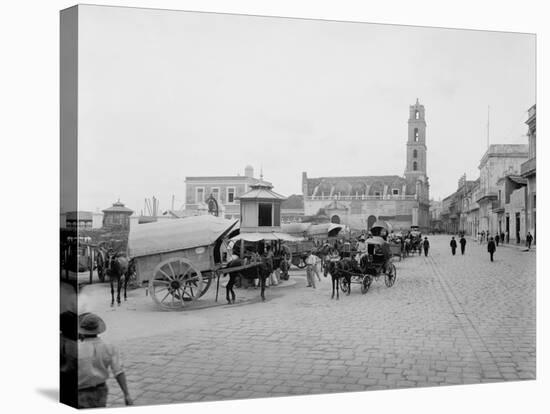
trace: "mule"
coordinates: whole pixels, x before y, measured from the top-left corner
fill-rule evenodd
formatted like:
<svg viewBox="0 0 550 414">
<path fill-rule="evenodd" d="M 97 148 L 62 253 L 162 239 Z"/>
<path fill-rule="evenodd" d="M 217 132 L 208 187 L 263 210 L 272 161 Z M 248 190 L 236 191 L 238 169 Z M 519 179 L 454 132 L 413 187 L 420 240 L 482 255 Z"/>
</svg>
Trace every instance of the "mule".
<svg viewBox="0 0 550 414">
<path fill-rule="evenodd" d="M 127 301 L 127 286 L 129 278 L 129 274 L 128 271 L 130 267 L 128 258 L 124 254 L 111 251 L 107 252 L 106 269 L 106 274 L 109 276 L 111 292 L 111 307 L 113 307 L 115 302 L 114 293 L 114 282 L 117 281 L 117 305 L 121 306 L 121 300 L 120 295 L 122 287 L 124 287 L 124 301 Z"/>
<path fill-rule="evenodd" d="M 250 267 L 237 272 L 224 273 L 224 276 L 228 274 L 229 276 L 229 280 L 226 286 L 226 299 L 229 304 L 235 303 L 236 295 L 233 289 L 238 276 L 251 280 L 259 279 L 260 289 L 261 287 L 260 294 L 262 301 L 265 301 L 265 292 L 266 280 L 273 271 L 273 261 L 266 258 L 261 258 L 256 265 Z M 227 265 L 226 268 L 238 267 L 246 264 L 244 260 L 240 258 L 232 259 Z"/>
</svg>

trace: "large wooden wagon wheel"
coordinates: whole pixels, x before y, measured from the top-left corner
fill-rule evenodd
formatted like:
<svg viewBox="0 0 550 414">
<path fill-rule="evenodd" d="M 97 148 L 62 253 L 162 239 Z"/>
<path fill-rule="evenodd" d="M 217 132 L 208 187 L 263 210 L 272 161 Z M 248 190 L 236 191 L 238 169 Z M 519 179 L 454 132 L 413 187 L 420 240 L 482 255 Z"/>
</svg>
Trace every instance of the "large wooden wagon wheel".
<svg viewBox="0 0 550 414">
<path fill-rule="evenodd" d="M 149 289 L 152 298 L 157 305 L 166 310 L 178 310 L 183 308 L 185 302 L 195 300 L 204 294 L 203 283 L 203 277 L 200 271 L 189 261 L 183 258 L 172 258 L 158 264 L 154 269 L 153 274 L 149 282 Z"/>
</svg>

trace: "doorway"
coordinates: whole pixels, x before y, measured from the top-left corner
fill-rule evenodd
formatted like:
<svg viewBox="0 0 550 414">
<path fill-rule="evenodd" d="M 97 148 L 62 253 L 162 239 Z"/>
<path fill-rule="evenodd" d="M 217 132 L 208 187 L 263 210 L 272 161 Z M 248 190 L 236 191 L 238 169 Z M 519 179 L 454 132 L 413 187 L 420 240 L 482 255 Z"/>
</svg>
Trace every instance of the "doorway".
<svg viewBox="0 0 550 414">
<path fill-rule="evenodd" d="M 516 213 L 515 216 L 515 224 L 516 238 L 516 242 L 519 244 L 521 242 L 520 233 L 520 224 L 521 222 L 520 217 L 520 213 Z"/>
</svg>

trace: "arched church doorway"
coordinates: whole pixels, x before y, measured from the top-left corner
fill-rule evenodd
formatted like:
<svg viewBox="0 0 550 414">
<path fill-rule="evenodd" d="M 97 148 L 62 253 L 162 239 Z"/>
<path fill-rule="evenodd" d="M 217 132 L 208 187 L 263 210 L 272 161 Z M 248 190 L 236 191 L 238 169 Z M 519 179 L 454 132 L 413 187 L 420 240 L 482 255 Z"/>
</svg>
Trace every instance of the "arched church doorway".
<svg viewBox="0 0 550 414">
<path fill-rule="evenodd" d="M 369 230 L 376 221 L 377 220 L 375 216 L 372 215 L 368 217 L 367 222 L 367 227 Z"/>
<path fill-rule="evenodd" d="M 340 224 L 340 217 L 337 215 L 333 215 L 331 218 L 331 223 L 338 224 Z"/>
</svg>

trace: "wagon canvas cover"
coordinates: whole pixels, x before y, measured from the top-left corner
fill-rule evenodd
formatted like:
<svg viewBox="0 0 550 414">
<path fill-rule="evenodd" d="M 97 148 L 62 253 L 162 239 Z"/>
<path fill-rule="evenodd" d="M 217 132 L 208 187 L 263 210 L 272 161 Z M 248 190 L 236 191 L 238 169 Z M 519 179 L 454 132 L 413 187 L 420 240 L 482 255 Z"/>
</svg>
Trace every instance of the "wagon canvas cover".
<svg viewBox="0 0 550 414">
<path fill-rule="evenodd" d="M 130 257 L 137 257 L 210 245 L 223 236 L 229 233 L 235 226 L 239 220 L 230 220 L 210 215 L 202 215 L 193 217 L 142 224 L 138 224 L 130 228 L 128 246 L 128 253 Z"/>
<path fill-rule="evenodd" d="M 277 232 L 270 232 L 266 233 L 256 232 L 250 233 L 241 233 L 231 238 L 232 241 L 243 240 L 253 242 L 257 242 L 263 240 L 279 240 L 293 242 L 303 241 L 304 239 L 301 237 L 296 237 L 288 234 Z"/>
</svg>

